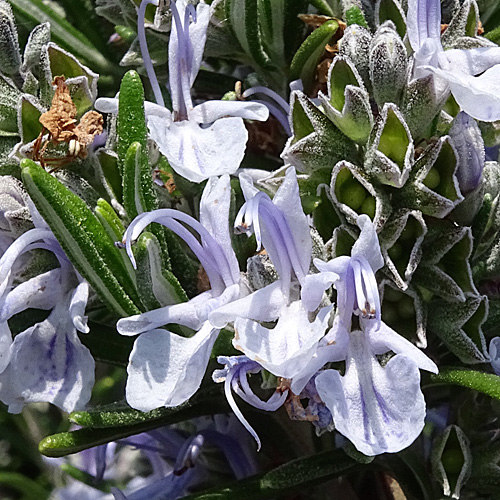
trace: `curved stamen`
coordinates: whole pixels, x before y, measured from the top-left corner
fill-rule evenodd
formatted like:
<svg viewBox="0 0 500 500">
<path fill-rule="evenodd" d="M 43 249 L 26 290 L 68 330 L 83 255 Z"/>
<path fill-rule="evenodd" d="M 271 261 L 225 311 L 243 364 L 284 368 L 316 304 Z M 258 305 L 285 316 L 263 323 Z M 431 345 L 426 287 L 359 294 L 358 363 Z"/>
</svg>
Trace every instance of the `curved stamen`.
<svg viewBox="0 0 500 500">
<path fill-rule="evenodd" d="M 138 10 L 138 24 L 137 22 L 139 44 L 144 64 L 156 101 L 158 105 L 164 106 L 164 100 L 154 69 L 147 45 L 147 42 L 145 32 L 145 16 L 147 5 L 151 4 L 158 5 L 158 0 L 142 0 Z"/>
<path fill-rule="evenodd" d="M 362 316 L 370 318 L 376 317 L 379 322 L 381 315 L 380 308 L 380 299 L 376 279 L 373 271 L 367 260 L 363 257 L 358 255 L 352 259 L 351 264 L 354 274 L 355 290 L 357 306 Z"/>
<path fill-rule="evenodd" d="M 266 87 L 262 86 L 256 86 L 248 89 L 243 92 L 242 97 L 246 98 L 257 93 L 263 94 L 269 97 L 275 101 L 282 109 L 287 116 L 290 111 L 290 107 L 288 103 L 278 94 L 274 91 Z"/>
<path fill-rule="evenodd" d="M 239 276 L 235 276 L 224 252 L 219 244 L 201 223 L 188 215 L 173 209 L 161 209 L 139 215 L 130 225 L 124 235 L 123 241 L 132 264 L 136 267 L 135 259 L 131 248 L 132 242 L 136 240 L 140 234 L 150 223 L 155 222 L 159 223 L 170 229 L 183 239 L 199 260 L 206 272 L 213 289 L 225 288 L 238 282 Z M 192 229 L 199 235 L 201 242 L 187 229 L 180 222 Z"/>
<path fill-rule="evenodd" d="M 256 236 L 258 246 L 257 250 L 261 248 L 262 238 L 260 224 L 267 226 L 268 231 L 271 241 L 267 242 L 267 249 L 274 253 L 271 257 L 281 279 L 288 283 L 290 282 L 290 268 L 293 269 L 298 280 L 302 283 L 309 269 L 303 269 L 291 230 L 285 217 L 281 210 L 276 207 L 266 193 L 259 192 L 250 200 L 243 205 L 238 214 L 235 224 L 238 224 L 247 233 L 253 229 Z M 276 252 L 271 251 L 274 245 Z"/>
<path fill-rule="evenodd" d="M 273 115 L 280 123 L 285 130 L 288 136 L 292 136 L 290 125 L 288 120 L 288 116 L 290 112 L 290 105 L 278 94 L 269 88 L 262 86 L 256 86 L 248 89 L 243 92 L 242 97 L 245 98 L 255 94 L 263 94 L 273 100 L 278 106 L 273 104 L 268 101 L 260 100 L 256 100 L 253 102 L 257 102 L 266 106 Z"/>
<path fill-rule="evenodd" d="M 175 75 L 170 74 L 168 78 L 175 78 L 178 89 L 178 99 L 177 106 L 174 105 L 174 113 L 175 111 L 174 121 L 188 120 L 188 110 L 192 108 L 192 102 L 190 93 L 191 87 L 189 79 L 192 66 L 193 49 L 189 34 L 189 21 L 192 11 L 186 6 L 185 17 L 185 24 L 182 23 L 178 9 L 174 1 L 172 0 L 170 7 L 172 12 L 178 43 L 176 58 L 177 58 L 177 70 Z M 172 91 L 172 98 L 175 99 L 176 92 Z M 169 57 L 174 56 L 169 50 Z M 196 15 L 192 18 L 195 22 Z M 171 65 L 168 71 L 172 71 Z"/>
</svg>

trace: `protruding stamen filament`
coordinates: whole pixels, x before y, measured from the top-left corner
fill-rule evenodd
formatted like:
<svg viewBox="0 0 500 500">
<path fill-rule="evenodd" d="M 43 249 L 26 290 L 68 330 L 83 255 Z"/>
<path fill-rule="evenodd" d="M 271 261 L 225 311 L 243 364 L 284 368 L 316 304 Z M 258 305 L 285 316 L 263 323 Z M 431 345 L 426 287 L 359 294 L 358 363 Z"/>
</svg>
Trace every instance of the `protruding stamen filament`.
<svg viewBox="0 0 500 500">
<path fill-rule="evenodd" d="M 138 10 L 138 21 L 137 25 L 138 29 L 138 36 L 139 44 L 144 64 L 156 101 L 158 105 L 164 106 L 164 100 L 154 69 L 147 45 L 147 42 L 145 32 L 145 16 L 147 5 L 151 4 L 158 5 L 158 0 L 142 0 L 142 1 Z"/>
</svg>

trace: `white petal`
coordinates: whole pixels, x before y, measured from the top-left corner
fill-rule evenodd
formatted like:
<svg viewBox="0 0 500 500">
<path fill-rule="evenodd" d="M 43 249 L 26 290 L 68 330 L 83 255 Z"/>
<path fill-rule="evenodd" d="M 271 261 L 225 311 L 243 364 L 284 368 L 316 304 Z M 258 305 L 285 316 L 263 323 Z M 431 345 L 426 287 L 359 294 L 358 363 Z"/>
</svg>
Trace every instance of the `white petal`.
<svg viewBox="0 0 500 500">
<path fill-rule="evenodd" d="M 219 332 L 206 322 L 202 327 L 193 337 L 187 338 L 159 329 L 146 332 L 137 339 L 132 350 L 127 370 L 128 376 L 126 391 L 127 402 L 134 408 L 143 411 L 148 411 L 163 406 L 170 407 L 182 404 L 194 394 L 200 385 L 208 363 L 213 345 Z"/>
<path fill-rule="evenodd" d="M 118 98 L 98 98 L 94 104 L 95 109 L 100 112 L 103 113 L 118 114 L 118 109 L 119 103 Z"/>
<path fill-rule="evenodd" d="M 219 244 L 222 248 L 226 259 L 232 272 L 233 282 L 236 283 L 239 281 L 239 265 L 231 243 L 229 220 L 231 196 L 231 190 L 230 179 L 228 175 L 224 175 L 219 178 L 214 177 L 210 178 L 203 192 L 200 202 L 200 222 L 209 232 Z"/>
<path fill-rule="evenodd" d="M 375 228 L 370 218 L 367 215 L 363 214 L 358 217 L 357 223 L 361 230 L 361 232 L 358 238 L 354 244 L 351 252 L 351 256 L 360 255 L 364 257 L 368 261 L 374 272 L 383 267 L 384 262 Z"/>
<path fill-rule="evenodd" d="M 213 311 L 209 315 L 209 320 L 214 327 L 222 328 L 229 322 L 233 321 L 237 318 L 244 318 L 259 321 L 274 321 L 279 317 L 282 309 L 285 305 L 286 301 L 281 288 L 281 282 L 278 280 L 270 285 L 258 290 L 247 296 L 234 301 Z"/>
<path fill-rule="evenodd" d="M 85 281 L 81 281 L 74 290 L 71 297 L 69 309 L 70 316 L 75 327 L 79 331 L 83 333 L 88 333 L 90 330 L 87 324 L 87 318 L 85 315 L 85 311 L 89 295 L 89 284 Z"/>
<path fill-rule="evenodd" d="M 301 298 L 303 303 L 307 310 L 314 311 L 319 306 L 325 291 L 329 288 L 339 279 L 339 275 L 335 273 L 326 271 L 328 272 L 322 272 L 315 274 L 310 274 L 306 276 L 301 290 Z"/>
<path fill-rule="evenodd" d="M 233 101 L 223 101 L 211 100 L 196 106 L 189 114 L 189 118 L 201 124 L 210 124 L 223 117 L 239 117 L 243 119 L 262 121 L 266 121 L 269 116 L 269 111 L 267 107 L 262 104 L 253 102 Z"/>
<path fill-rule="evenodd" d="M 124 335 L 131 336 L 169 324 L 179 324 L 194 329 L 199 329 L 206 320 L 211 312 L 233 301 L 239 294 L 239 285 L 237 284 L 226 289 L 221 295 L 214 297 L 212 291 L 208 291 L 199 295 L 187 302 L 164 307 L 126 318 L 120 319 L 117 323 L 117 329 L 120 334 Z"/>
<path fill-rule="evenodd" d="M 0 374 L 4 371 L 8 364 L 11 356 L 11 352 L 10 348 L 12 343 L 12 335 L 9 327 L 7 321 L 3 321 L 5 322 L 0 322 Z"/>
<path fill-rule="evenodd" d="M 291 378 L 298 374 L 309 362 L 316 349 L 316 344 L 325 334 L 328 327 L 329 315 L 333 306 L 323 308 L 313 322 L 309 321 L 307 312 L 303 307 L 300 301 L 296 301 L 288 306 L 284 307 L 276 325 L 273 329 L 266 328 L 254 321 L 238 318 L 235 322 L 235 337 L 233 341 L 234 347 L 275 375 L 286 378 Z"/>
<path fill-rule="evenodd" d="M 500 63 L 500 47 L 480 47 L 472 49 L 453 49 L 442 52 L 439 56 L 439 60 L 444 70 L 449 69 L 453 71 L 459 71 L 471 75 L 477 75 Z"/>
<path fill-rule="evenodd" d="M 193 182 L 200 182 L 210 177 L 234 173 L 238 168 L 244 155 L 248 134 L 241 118 L 225 118 L 217 120 L 209 128 L 202 128 L 194 122 L 188 121 L 173 122 L 166 128 L 164 120 L 151 115 L 148 122 L 151 138 L 157 143 L 160 150 L 167 158 L 173 169 L 180 175 Z"/>
</svg>

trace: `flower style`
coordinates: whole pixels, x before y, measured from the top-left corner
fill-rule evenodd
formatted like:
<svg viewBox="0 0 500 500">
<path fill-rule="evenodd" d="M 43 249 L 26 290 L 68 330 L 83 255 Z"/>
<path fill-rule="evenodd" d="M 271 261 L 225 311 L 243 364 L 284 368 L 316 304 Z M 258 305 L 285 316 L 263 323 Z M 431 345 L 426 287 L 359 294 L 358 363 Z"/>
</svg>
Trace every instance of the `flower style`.
<svg viewBox="0 0 500 500">
<path fill-rule="evenodd" d="M 3 347 L 0 362 L 0 400 L 8 405 L 10 413 L 19 413 L 28 402 L 50 402 L 68 412 L 83 408 L 89 400 L 94 381 L 94 361 L 88 349 L 82 345 L 77 335 L 77 330 L 83 333 L 89 332 L 84 313 L 89 293 L 89 285 L 75 270 L 52 233 L 33 207 L 29 208 L 36 226 L 14 241 L 0 258 L 0 343 Z M 27 252 L 37 249 L 43 249 L 53 253 L 60 266 L 38 275 L 13 287 L 14 280 L 22 269 L 18 265 Z M 48 317 L 18 334 L 12 342 L 8 319 L 30 308 L 50 310 Z"/>
<path fill-rule="evenodd" d="M 191 95 L 191 88 L 200 69 L 210 15 L 210 6 L 201 1 L 196 8 L 185 0 L 172 1 L 170 5 L 173 17 L 169 46 L 169 81 L 173 112 L 166 108 L 147 48 L 144 26 L 144 14 L 147 5 L 151 3 L 158 5 L 158 0 L 142 0 L 138 15 L 138 35 L 145 66 L 154 91 L 156 103 L 145 102 L 145 113 L 150 136 L 156 143 L 174 170 L 187 179 L 198 183 L 211 177 L 234 173 L 238 168 L 243 158 L 248 137 L 243 118 L 262 121 L 267 120 L 269 112 L 266 106 L 255 102 L 208 101 L 193 107 Z M 96 101 L 95 107 L 102 112 L 118 113 L 118 99 L 101 98 Z"/>
<path fill-rule="evenodd" d="M 368 216 L 362 215 L 357 218 L 361 233 L 352 249 L 351 256 L 338 257 L 326 263 L 318 259 L 314 259 L 314 264 L 320 271 L 320 275 L 310 275 L 305 286 L 306 292 L 311 288 L 324 290 L 333 282 L 337 291 L 338 308 L 332 328 L 319 344 L 316 352 L 308 367 L 292 382 L 291 388 L 294 393 L 299 394 L 311 376 L 327 362 L 346 361 L 345 373 L 342 377 L 337 370 L 329 369 L 318 372 L 315 381 L 317 392 L 331 413 L 336 429 L 353 442 L 357 449 L 367 455 L 375 455 L 386 452 L 396 452 L 410 445 L 420 433 L 424 425 L 425 403 L 420 387 L 420 368 L 437 374 L 437 366 L 416 347 L 381 321 L 379 295 L 374 273 L 384 264 L 375 230 Z M 376 356 L 391 353 L 396 353 L 383 367 Z M 353 314 L 360 326 L 353 327 Z M 338 274 L 339 280 L 334 280 L 332 273 Z"/>
<path fill-rule="evenodd" d="M 408 0 L 407 29 L 409 40 L 414 53 L 414 74 L 418 79 L 430 73 L 434 74 L 436 87 L 439 94 L 445 94 L 449 88 L 457 102 L 464 111 L 474 118 L 484 121 L 495 121 L 500 119 L 500 48 L 496 46 L 470 49 L 460 49 L 444 50 L 441 43 L 441 9 L 440 0 Z"/>
<path fill-rule="evenodd" d="M 137 409 L 147 411 L 162 406 L 177 406 L 193 395 L 200 385 L 207 366 L 212 348 L 221 328 L 216 328 L 207 320 L 210 312 L 240 297 L 240 274 L 237 260 L 231 245 L 231 238 L 229 233 L 230 183 L 229 175 L 218 178 L 211 178 L 204 190 L 200 203 L 200 222 L 177 210 L 162 209 L 140 215 L 131 224 L 124 235 L 124 239 L 129 257 L 135 265 L 131 244 L 149 223 L 156 222 L 162 224 L 170 229 L 183 239 L 200 261 L 210 281 L 211 289 L 184 303 L 166 306 L 152 311 L 119 320 L 117 324 L 118 331 L 124 335 L 142 334 L 136 340 L 129 360 L 126 392 L 128 404 Z M 179 324 L 198 331 L 191 337 L 184 337 L 160 328 L 169 324 Z M 199 235 L 200 241 L 183 225 L 187 226 Z"/>
</svg>

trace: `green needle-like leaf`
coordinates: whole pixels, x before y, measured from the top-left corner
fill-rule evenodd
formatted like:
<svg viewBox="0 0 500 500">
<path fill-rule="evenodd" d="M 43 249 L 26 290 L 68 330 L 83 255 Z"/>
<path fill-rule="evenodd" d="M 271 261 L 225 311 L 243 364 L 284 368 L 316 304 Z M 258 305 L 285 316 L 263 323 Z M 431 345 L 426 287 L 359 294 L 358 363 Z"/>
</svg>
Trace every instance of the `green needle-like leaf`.
<svg viewBox="0 0 500 500">
<path fill-rule="evenodd" d="M 431 382 L 437 384 L 450 384 L 457 385 L 479 391 L 493 398 L 500 400 L 500 377 L 496 375 L 463 368 L 449 368 L 441 368 L 439 374 L 435 374 L 431 375 Z"/>
<path fill-rule="evenodd" d="M 357 462 L 351 458 L 341 449 L 336 449 L 308 457 L 291 461 L 276 468 L 267 473 L 255 476 L 202 492 L 183 497 L 184 500 L 262 500 L 270 498 L 277 498 L 286 493 L 291 491 L 295 492 L 312 484 L 317 485 L 356 467 L 363 467 Z"/>
<path fill-rule="evenodd" d="M 113 310 L 122 317 L 137 314 L 139 310 L 136 304 L 140 304 L 133 282 L 113 241 L 84 201 L 65 187 L 61 183 L 33 161 L 26 159 L 21 162 L 23 183 L 31 198 L 76 268 L 89 282 L 102 300 Z"/>
<path fill-rule="evenodd" d="M 293 58 L 290 68 L 290 80 L 302 79 L 305 88 L 312 84 L 317 65 L 326 45 L 338 29 L 338 23 L 333 20 L 326 22 L 321 26 L 312 32 L 312 33 L 301 45 Z"/>
</svg>

